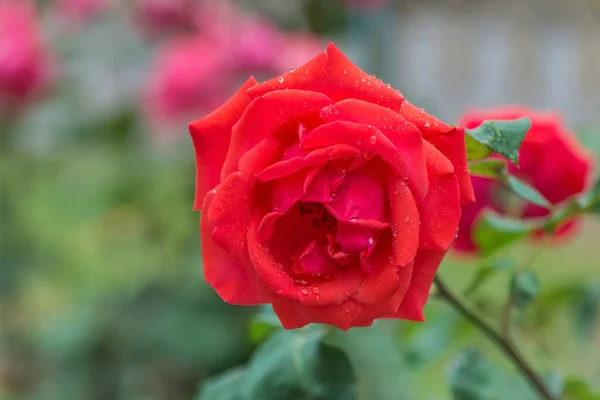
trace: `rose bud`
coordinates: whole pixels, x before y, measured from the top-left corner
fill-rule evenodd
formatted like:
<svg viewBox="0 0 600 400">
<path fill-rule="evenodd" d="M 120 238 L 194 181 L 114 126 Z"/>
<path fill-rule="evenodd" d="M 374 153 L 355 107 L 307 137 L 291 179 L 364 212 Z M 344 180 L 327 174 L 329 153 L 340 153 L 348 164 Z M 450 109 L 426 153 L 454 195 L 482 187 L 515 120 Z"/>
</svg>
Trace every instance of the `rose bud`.
<svg viewBox="0 0 600 400">
<path fill-rule="evenodd" d="M 591 176 L 593 162 L 591 156 L 582 146 L 557 113 L 548 112 L 536 112 L 521 106 L 513 106 L 467 111 L 459 120 L 458 124 L 470 129 L 476 128 L 485 120 L 512 120 L 524 117 L 530 117 L 532 124 L 519 150 L 519 167 L 507 161 L 509 173 L 526 182 L 536 189 L 554 206 L 584 191 Z M 459 234 L 453 248 L 468 252 L 477 252 L 477 247 L 473 238 L 473 232 L 479 217 L 484 210 L 493 210 L 501 214 L 519 218 L 542 217 L 548 215 L 549 209 L 521 200 L 499 181 L 473 175 L 472 180 L 477 202 L 464 206 L 459 228 Z M 554 233 L 559 236 L 572 231 L 576 221 L 571 219 L 559 227 Z M 537 231 L 536 236 L 542 234 Z"/>
</svg>

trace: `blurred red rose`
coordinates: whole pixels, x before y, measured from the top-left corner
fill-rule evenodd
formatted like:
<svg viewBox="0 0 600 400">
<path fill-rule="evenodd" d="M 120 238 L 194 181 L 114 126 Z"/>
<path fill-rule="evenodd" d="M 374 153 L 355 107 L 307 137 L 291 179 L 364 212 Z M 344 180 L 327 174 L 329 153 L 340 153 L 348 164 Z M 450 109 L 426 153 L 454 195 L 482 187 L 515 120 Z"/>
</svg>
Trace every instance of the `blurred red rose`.
<svg viewBox="0 0 600 400">
<path fill-rule="evenodd" d="M 476 128 L 485 120 L 511 120 L 523 117 L 529 117 L 533 123 L 521 147 L 519 157 L 520 169 L 508 162 L 510 173 L 527 182 L 535 188 L 553 204 L 558 204 L 584 191 L 589 180 L 592 170 L 592 157 L 582 146 L 557 113 L 536 112 L 521 106 L 511 106 L 481 110 L 472 110 L 465 113 L 458 121 L 458 125 L 468 128 Z M 500 213 L 525 218 L 547 216 L 548 209 L 520 200 L 515 207 L 514 196 L 501 184 L 496 181 L 480 177 L 472 177 L 477 202 L 463 207 L 463 213 L 460 224 L 459 235 L 455 243 L 455 249 L 476 252 L 476 247 L 472 239 L 472 231 L 481 212 L 487 209 L 492 209 Z M 559 229 L 558 234 L 570 231 L 574 221 L 570 221 Z"/>
<path fill-rule="evenodd" d="M 159 52 L 156 62 L 150 71 L 149 80 L 145 95 L 145 104 L 148 114 L 152 120 L 166 122 L 179 120 L 192 113 L 207 112 L 218 106 L 227 97 L 227 88 L 231 85 L 229 73 L 230 63 L 222 49 L 200 36 L 174 38 Z"/>
<path fill-rule="evenodd" d="M 220 109 L 189 125 L 196 155 L 197 173 L 195 208 L 202 209 L 201 232 L 205 279 L 226 302 L 240 305 L 271 304 L 286 329 L 298 328 L 312 322 L 333 324 L 343 329 L 370 325 L 376 317 L 400 318 L 420 321 L 434 275 L 457 232 L 462 203 L 474 201 L 465 153 L 464 130 L 451 127 L 412 105 L 397 91 L 354 66 L 333 44 L 328 50 L 297 69 L 263 83 L 251 79 Z"/>
<path fill-rule="evenodd" d="M 27 0 L 0 0 L 0 105 L 8 105 L 13 106 L 18 105 L 40 94 L 51 82 L 53 74 L 53 63 L 48 50 L 42 39 L 34 3 Z"/>
</svg>

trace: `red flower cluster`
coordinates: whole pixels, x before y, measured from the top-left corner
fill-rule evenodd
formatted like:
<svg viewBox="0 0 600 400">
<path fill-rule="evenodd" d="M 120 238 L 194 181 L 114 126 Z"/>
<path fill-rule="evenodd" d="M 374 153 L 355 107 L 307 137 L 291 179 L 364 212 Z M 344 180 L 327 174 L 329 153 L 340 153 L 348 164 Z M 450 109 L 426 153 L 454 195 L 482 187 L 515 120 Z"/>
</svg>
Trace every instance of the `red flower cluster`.
<svg viewBox="0 0 600 400">
<path fill-rule="evenodd" d="M 406 101 L 400 93 L 356 67 L 334 45 L 300 68 L 263 83 L 250 79 L 225 105 L 206 117 L 190 124 L 197 160 L 197 182 L 195 208 L 202 209 L 201 230 L 205 278 L 224 300 L 233 304 L 271 304 L 286 328 L 297 328 L 312 322 L 333 324 L 343 329 L 371 325 L 374 319 L 383 317 L 422 320 L 422 313 L 436 269 L 456 236 L 462 205 L 474 201 L 465 153 L 464 130 L 447 125 Z"/>
<path fill-rule="evenodd" d="M 532 126 L 526 136 L 519 153 L 519 168 L 509 162 L 510 173 L 522 179 L 534 187 L 553 204 L 558 204 L 584 191 L 589 180 L 592 170 L 592 158 L 556 113 L 535 112 L 523 107 L 514 106 L 483 110 L 473 110 L 465 113 L 460 119 L 458 124 L 467 128 L 476 128 L 485 120 L 512 120 L 528 116 L 532 122 Z M 515 207 L 514 202 L 507 198 L 508 192 L 499 181 L 481 177 L 472 177 L 477 202 L 463 207 L 463 215 L 461 219 L 459 233 L 455 245 L 456 250 L 476 251 L 476 246 L 473 240 L 473 230 L 480 214 L 487 209 L 521 218 L 541 217 L 548 214 L 548 209 L 522 201 Z M 558 234 L 568 232 L 573 226 L 574 221 L 569 221 L 557 231 Z"/>
</svg>

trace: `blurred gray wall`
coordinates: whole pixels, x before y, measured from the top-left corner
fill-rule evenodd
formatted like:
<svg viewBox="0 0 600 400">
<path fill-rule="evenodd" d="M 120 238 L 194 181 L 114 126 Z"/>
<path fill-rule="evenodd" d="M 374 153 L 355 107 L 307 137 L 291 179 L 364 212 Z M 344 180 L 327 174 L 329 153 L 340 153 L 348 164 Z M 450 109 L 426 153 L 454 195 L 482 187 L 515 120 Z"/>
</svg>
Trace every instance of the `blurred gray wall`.
<svg viewBox="0 0 600 400">
<path fill-rule="evenodd" d="M 472 106 L 489 106 L 511 103 L 522 103 L 537 109 L 560 109 L 571 124 L 600 123 L 600 0 L 568 0 L 428 1 L 422 0 L 391 6 L 374 13 L 357 16 L 358 22 L 347 39 L 347 46 L 363 67 L 390 82 L 415 103 L 426 107 L 448 121 L 453 121 L 463 109 Z"/>
</svg>

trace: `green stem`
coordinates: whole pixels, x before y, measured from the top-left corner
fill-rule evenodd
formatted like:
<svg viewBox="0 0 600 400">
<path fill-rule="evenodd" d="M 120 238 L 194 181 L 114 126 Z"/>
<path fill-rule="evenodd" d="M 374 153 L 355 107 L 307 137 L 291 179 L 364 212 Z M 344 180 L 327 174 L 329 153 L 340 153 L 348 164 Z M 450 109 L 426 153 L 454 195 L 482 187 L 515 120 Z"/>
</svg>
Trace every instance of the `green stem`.
<svg viewBox="0 0 600 400">
<path fill-rule="evenodd" d="M 514 363 L 530 384 L 539 394 L 544 400 L 556 400 L 543 381 L 537 374 L 532 367 L 524 358 L 513 343 L 509 339 L 505 338 L 500 334 L 489 324 L 473 311 L 456 296 L 446 285 L 439 276 L 436 276 L 435 281 L 438 291 L 438 296 L 443 299 L 466 319 L 482 332 L 503 351 L 508 358 Z"/>
</svg>

